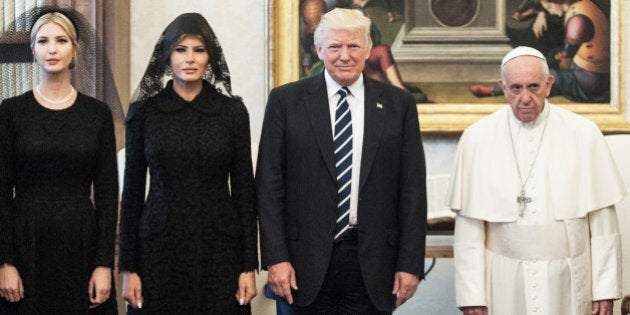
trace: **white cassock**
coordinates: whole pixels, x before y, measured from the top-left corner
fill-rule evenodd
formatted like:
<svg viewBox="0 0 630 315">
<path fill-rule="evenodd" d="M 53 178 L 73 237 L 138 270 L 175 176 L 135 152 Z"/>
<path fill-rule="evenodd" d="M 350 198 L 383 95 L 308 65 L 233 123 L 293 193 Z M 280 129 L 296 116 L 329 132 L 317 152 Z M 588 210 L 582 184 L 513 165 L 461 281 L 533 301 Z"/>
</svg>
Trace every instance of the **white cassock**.
<svg viewBox="0 0 630 315">
<path fill-rule="evenodd" d="M 590 314 L 592 300 L 617 299 L 621 297 L 621 261 L 620 236 L 614 204 L 622 199 L 626 191 L 606 143 L 599 129 L 593 122 L 571 112 L 546 103 L 543 111 L 535 121 L 525 124 L 517 120 L 508 106 L 484 118 L 466 130 L 459 141 L 447 202 L 449 207 L 457 213 L 454 247 L 456 298 L 458 306 L 488 305 L 490 314 Z M 522 209 L 517 201 L 523 181 L 527 179 L 524 194 L 532 200 Z M 521 180 L 517 171 L 517 164 L 520 168 Z M 508 121 L 512 132 L 511 142 Z"/>
</svg>

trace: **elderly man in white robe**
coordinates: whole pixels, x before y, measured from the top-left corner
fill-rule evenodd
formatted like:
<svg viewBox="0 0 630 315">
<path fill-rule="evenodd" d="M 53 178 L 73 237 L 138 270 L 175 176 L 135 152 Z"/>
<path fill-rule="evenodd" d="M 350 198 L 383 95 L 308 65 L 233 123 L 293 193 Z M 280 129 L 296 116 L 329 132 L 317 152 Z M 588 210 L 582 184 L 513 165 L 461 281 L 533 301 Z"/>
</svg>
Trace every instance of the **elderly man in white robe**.
<svg viewBox="0 0 630 315">
<path fill-rule="evenodd" d="M 601 132 L 593 122 L 571 112 L 551 104 L 546 100 L 554 79 L 549 73 L 545 58 L 539 51 L 528 47 L 517 47 L 508 53 L 502 61 L 500 85 L 506 96 L 509 105 L 488 116 L 466 129 L 459 142 L 447 202 L 457 214 L 454 240 L 455 279 L 457 305 L 464 314 L 571 314 L 612 314 L 613 300 L 621 298 L 621 261 L 620 234 L 614 205 L 627 193 Z"/>
</svg>

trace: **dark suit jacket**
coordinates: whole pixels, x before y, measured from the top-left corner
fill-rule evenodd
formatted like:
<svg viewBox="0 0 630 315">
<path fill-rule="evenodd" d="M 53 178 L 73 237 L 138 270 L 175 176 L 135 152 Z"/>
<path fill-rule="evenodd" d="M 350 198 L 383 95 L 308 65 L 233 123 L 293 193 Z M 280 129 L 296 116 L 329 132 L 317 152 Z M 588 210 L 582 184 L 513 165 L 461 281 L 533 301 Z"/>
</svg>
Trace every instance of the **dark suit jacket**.
<svg viewBox="0 0 630 315">
<path fill-rule="evenodd" d="M 261 232 L 262 263 L 264 267 L 288 260 L 295 269 L 299 290 L 294 293 L 295 304 L 303 306 L 313 303 L 323 282 L 333 249 L 337 199 L 337 188 L 333 149 L 332 132 L 325 79 L 322 75 L 285 85 L 271 91 L 266 109 L 259 149 L 256 178 Z M 411 95 L 393 86 L 365 78 L 365 121 L 359 189 L 358 215 L 359 227 L 358 254 L 365 286 L 374 305 L 381 310 L 393 310 L 395 298 L 392 293 L 395 272 L 402 271 L 417 275 L 423 275 L 426 226 L 426 192 L 424 155 L 421 141 L 416 105 Z"/>
</svg>

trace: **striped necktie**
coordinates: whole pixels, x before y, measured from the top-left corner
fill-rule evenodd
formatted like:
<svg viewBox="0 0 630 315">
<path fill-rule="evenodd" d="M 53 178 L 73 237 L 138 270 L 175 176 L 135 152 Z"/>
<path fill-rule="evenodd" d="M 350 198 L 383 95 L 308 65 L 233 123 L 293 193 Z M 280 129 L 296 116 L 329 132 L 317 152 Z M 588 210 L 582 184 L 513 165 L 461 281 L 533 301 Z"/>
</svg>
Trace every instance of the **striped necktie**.
<svg viewBox="0 0 630 315">
<path fill-rule="evenodd" d="M 338 198 L 337 217 L 334 240 L 339 240 L 342 235 L 346 232 L 349 226 L 350 202 L 352 175 L 352 149 L 353 143 L 351 114 L 347 98 L 349 91 L 347 87 L 344 87 L 336 93 L 341 95 L 336 107 L 334 134 L 334 150 L 338 189 Z"/>
</svg>

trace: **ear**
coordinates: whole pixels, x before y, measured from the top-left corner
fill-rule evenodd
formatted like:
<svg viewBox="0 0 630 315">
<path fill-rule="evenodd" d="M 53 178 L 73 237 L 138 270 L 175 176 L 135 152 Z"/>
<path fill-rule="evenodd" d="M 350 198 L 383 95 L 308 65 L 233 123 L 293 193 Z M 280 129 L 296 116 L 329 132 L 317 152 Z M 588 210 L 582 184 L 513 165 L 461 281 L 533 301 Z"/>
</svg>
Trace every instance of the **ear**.
<svg viewBox="0 0 630 315">
<path fill-rule="evenodd" d="M 366 61 L 369 57 L 371 52 L 371 50 L 373 47 L 373 42 L 369 38 L 368 41 L 365 47 L 366 51 L 365 52 L 365 59 Z"/>
<path fill-rule="evenodd" d="M 502 90 L 504 91 L 504 96 L 506 93 L 506 86 L 504 82 L 503 83 L 502 79 L 499 79 L 498 83 Z"/>
<path fill-rule="evenodd" d="M 318 57 L 320 60 L 324 60 L 324 55 L 323 48 L 320 46 L 315 46 Z"/>
<path fill-rule="evenodd" d="M 33 57 L 33 61 L 36 62 L 37 62 L 37 58 L 36 54 L 35 49 L 34 47 L 31 47 L 31 52 Z"/>
<path fill-rule="evenodd" d="M 550 95 L 551 89 L 552 86 L 555 81 L 555 77 L 551 75 L 549 75 L 547 79 L 546 93 L 546 97 L 548 97 Z"/>
</svg>

